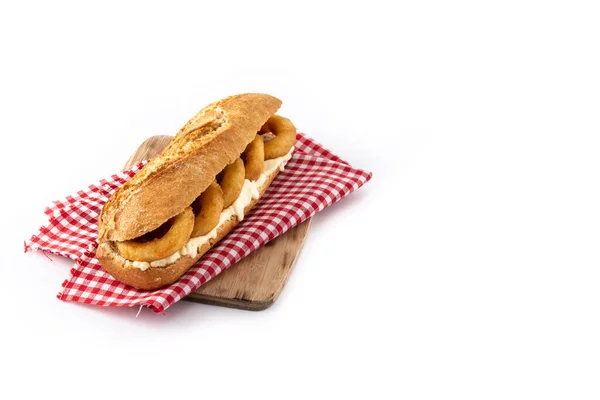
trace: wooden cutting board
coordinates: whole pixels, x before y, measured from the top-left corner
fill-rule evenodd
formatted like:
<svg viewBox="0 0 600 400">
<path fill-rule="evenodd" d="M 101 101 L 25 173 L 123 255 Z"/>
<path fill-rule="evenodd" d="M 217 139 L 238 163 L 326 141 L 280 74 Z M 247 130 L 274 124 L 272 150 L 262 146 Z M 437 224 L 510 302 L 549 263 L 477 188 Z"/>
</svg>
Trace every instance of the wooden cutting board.
<svg viewBox="0 0 600 400">
<path fill-rule="evenodd" d="M 266 309 L 275 302 L 289 277 L 300 252 L 309 229 L 311 219 L 308 219 L 268 243 L 264 246 L 221 273 L 184 298 L 189 301 L 256 311 Z M 154 157 L 168 144 L 173 136 L 153 136 L 143 142 L 125 165 L 123 169 L 128 169 L 137 162 Z"/>
</svg>

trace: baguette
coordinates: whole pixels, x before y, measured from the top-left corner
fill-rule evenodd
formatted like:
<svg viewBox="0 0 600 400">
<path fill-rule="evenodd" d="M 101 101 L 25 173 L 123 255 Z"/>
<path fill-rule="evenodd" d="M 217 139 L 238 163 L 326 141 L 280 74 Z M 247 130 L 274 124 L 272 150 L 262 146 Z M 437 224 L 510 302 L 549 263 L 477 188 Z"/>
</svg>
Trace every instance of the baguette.
<svg viewBox="0 0 600 400">
<path fill-rule="evenodd" d="M 282 104 L 280 100 L 267 94 L 243 94 L 229 97 L 209 105 L 196 114 L 177 134 L 163 151 L 151 160 L 133 177 L 114 193 L 105 204 L 99 216 L 97 258 L 106 271 L 119 281 L 138 289 L 153 290 L 174 283 L 213 246 L 230 232 L 256 204 L 291 156 L 293 146 L 286 156 L 272 161 L 269 168 L 251 189 L 252 195 L 241 193 L 237 201 L 222 213 L 219 223 L 208 236 L 189 240 L 200 240 L 197 251 L 182 249 L 169 258 L 150 263 L 126 259 L 118 250 L 115 242 L 136 241 L 148 234 L 152 235 L 187 208 L 213 183 L 220 172 L 240 157 L 246 148 L 256 137 L 257 133 Z"/>
</svg>

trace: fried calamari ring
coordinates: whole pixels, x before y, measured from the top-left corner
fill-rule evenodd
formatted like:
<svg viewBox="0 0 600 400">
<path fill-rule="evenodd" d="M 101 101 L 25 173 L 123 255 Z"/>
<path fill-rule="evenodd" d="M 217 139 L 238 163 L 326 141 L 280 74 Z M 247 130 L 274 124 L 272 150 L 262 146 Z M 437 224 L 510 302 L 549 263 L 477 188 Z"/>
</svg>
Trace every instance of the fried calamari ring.
<svg viewBox="0 0 600 400">
<path fill-rule="evenodd" d="M 183 212 L 174 217 L 168 230 L 162 237 L 155 238 L 148 241 L 132 240 L 119 242 L 115 242 L 116 249 L 124 258 L 134 261 L 144 261 L 149 262 L 161 259 L 170 256 L 184 246 L 190 237 L 194 224 L 194 215 L 191 207 L 187 207 Z M 144 239 L 144 236 L 138 239 Z"/>
<path fill-rule="evenodd" d="M 223 209 L 223 192 L 220 186 L 214 181 L 197 199 L 194 203 L 194 206 L 199 208 L 194 221 L 191 237 L 195 237 L 202 236 L 207 234 L 216 227 L 219 221 L 220 215 Z"/>
<path fill-rule="evenodd" d="M 296 129 L 292 122 L 288 119 L 277 115 L 270 117 L 260 130 L 261 133 L 267 133 L 269 132 L 275 135 L 273 139 L 264 143 L 264 159 L 267 160 L 277 158 L 286 155 L 295 143 L 296 139 Z"/>
<path fill-rule="evenodd" d="M 262 136 L 256 135 L 254 139 L 246 148 L 243 154 L 245 169 L 245 178 L 251 181 L 254 181 L 258 179 L 264 170 L 264 142 Z"/>
<path fill-rule="evenodd" d="M 229 207 L 239 196 L 242 190 L 245 178 L 245 167 L 241 158 L 239 158 L 224 169 L 219 183 L 223 193 L 223 199 L 224 201 L 223 208 Z"/>
</svg>

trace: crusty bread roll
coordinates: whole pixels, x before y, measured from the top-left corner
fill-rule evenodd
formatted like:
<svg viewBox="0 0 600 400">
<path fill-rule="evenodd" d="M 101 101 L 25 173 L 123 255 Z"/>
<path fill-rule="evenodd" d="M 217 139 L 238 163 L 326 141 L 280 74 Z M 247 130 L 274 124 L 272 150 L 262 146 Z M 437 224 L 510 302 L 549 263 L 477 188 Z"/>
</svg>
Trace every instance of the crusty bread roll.
<svg viewBox="0 0 600 400">
<path fill-rule="evenodd" d="M 105 269 L 116 279 L 135 288 L 148 290 L 163 287 L 176 281 L 205 253 L 239 223 L 237 215 L 232 215 L 216 229 L 216 236 L 202 244 L 195 256 L 185 255 L 168 265 L 143 269 L 133 266 L 131 260 L 126 260 L 116 249 L 114 242 L 135 239 L 155 230 L 188 207 L 214 181 L 217 174 L 241 155 L 263 125 L 277 110 L 281 104 L 280 99 L 264 94 L 242 94 L 223 99 L 204 108 L 185 125 L 162 152 L 150 161 L 133 177 L 112 195 L 104 206 L 99 217 L 97 258 Z M 277 168 L 266 176 L 264 183 L 258 188 L 259 199 L 279 172 Z M 258 201 L 254 196 L 244 209 L 245 215 Z"/>
<path fill-rule="evenodd" d="M 99 217 L 99 242 L 118 240 L 122 241 L 138 237 L 157 228 L 170 218 L 176 215 L 193 202 L 210 184 L 221 170 L 239 156 L 253 139 L 264 122 L 277 111 L 281 104 L 280 100 L 265 94 L 244 94 L 227 98 L 205 107 L 184 126 L 165 149 L 124 185 L 107 201 Z"/>
</svg>

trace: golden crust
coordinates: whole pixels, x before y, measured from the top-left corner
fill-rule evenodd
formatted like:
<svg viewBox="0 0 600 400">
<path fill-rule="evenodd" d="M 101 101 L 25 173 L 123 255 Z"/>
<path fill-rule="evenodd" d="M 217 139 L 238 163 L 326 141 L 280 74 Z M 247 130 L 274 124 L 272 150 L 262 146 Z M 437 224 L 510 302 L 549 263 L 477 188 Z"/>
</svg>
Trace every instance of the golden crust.
<svg viewBox="0 0 600 400">
<path fill-rule="evenodd" d="M 100 243 L 97 251 L 96 256 L 107 272 L 119 281 L 138 289 L 149 290 L 157 289 L 171 284 L 175 282 L 209 250 L 215 244 L 228 234 L 239 222 L 235 213 L 230 219 L 220 226 L 217 232 L 217 236 L 200 247 L 197 256 L 193 258 L 186 256 L 182 257 L 172 264 L 164 267 L 151 267 L 144 271 L 140 269 L 127 264 L 126 259 L 121 256 L 114 248 L 112 242 L 106 242 Z M 248 213 L 260 199 L 271 183 L 280 171 L 277 168 L 273 173 L 268 176 L 265 182 L 259 189 L 260 198 L 253 200 L 245 207 L 244 214 Z"/>
<path fill-rule="evenodd" d="M 99 243 L 116 240 L 121 241 L 133 239 L 157 228 L 167 220 L 178 214 L 195 200 L 210 184 L 219 172 L 238 157 L 252 140 L 265 121 L 278 110 L 281 104 L 280 99 L 264 94 L 242 94 L 223 99 L 204 108 L 184 126 L 165 149 L 124 185 L 106 202 L 99 217 Z"/>
</svg>

